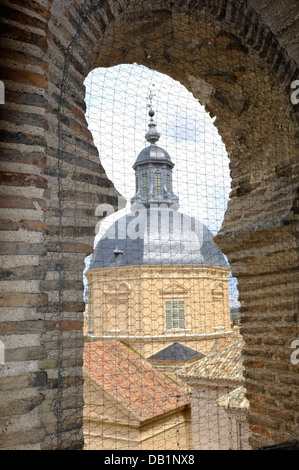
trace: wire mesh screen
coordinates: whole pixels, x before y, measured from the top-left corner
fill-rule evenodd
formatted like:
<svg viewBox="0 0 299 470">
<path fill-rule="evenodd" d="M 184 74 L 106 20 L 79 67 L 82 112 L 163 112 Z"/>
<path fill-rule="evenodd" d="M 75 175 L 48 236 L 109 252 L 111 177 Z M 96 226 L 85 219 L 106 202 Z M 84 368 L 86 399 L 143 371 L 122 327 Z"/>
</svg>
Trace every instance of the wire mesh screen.
<svg viewBox="0 0 299 470">
<path fill-rule="evenodd" d="M 3 182 L 1 224 L 2 236 L 0 365 L 3 431 L 0 444 L 14 448 L 71 449 L 151 450 L 254 449 L 297 439 L 299 418 L 298 397 L 298 142 L 299 70 L 294 60 L 295 42 L 289 39 L 295 26 L 294 8 L 283 14 L 283 2 L 218 0 L 96 0 L 5 2 L 2 78 L 5 93 L 1 124 Z"/>
<path fill-rule="evenodd" d="M 84 403 L 84 437 L 86 449 L 185 450 L 196 448 L 223 448 L 233 446 L 228 437 L 244 447 L 246 439 L 241 405 L 239 418 L 230 416 L 228 391 L 233 393 L 232 400 L 244 400 L 244 389 L 226 384 L 228 365 L 234 364 L 234 370 L 228 373 L 241 383 L 241 339 L 236 328 L 238 321 L 238 302 L 237 281 L 231 277 L 227 260 L 212 241 L 221 225 L 230 189 L 228 155 L 212 120 L 200 104 L 184 86 L 168 76 L 142 66 L 134 64 L 94 69 L 86 79 L 86 117 L 104 169 L 120 194 L 118 210 L 106 203 L 99 204 L 95 212 L 100 219 L 95 228 L 94 254 L 87 258 L 84 274 L 85 290 Z M 222 358 L 221 370 L 212 370 L 219 354 Z M 211 387 L 199 386 L 202 380 L 211 380 Z M 212 385 L 218 377 L 218 387 Z"/>
</svg>

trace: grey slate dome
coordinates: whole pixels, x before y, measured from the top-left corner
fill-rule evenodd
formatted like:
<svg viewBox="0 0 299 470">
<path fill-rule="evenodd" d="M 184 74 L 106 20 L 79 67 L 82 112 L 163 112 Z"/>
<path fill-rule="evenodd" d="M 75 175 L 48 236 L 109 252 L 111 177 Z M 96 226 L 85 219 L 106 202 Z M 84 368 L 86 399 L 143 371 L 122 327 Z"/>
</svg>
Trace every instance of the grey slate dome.
<svg viewBox="0 0 299 470">
<path fill-rule="evenodd" d="M 155 163 L 153 164 L 160 163 L 168 163 L 172 167 L 174 166 L 169 155 L 165 150 L 158 146 L 154 144 L 152 144 L 141 151 L 137 158 L 137 159 L 133 167 L 134 169 L 139 165 L 146 163 Z"/>
<path fill-rule="evenodd" d="M 174 264 L 187 265 L 204 265 L 228 267 L 224 256 L 213 241 L 213 235 L 207 227 L 195 219 L 176 210 L 169 208 L 156 207 L 148 209 L 142 208 L 138 211 L 125 215 L 113 223 L 98 242 L 90 264 L 91 269 L 119 266 L 142 265 L 169 265 Z"/>
<path fill-rule="evenodd" d="M 146 138 L 152 144 L 140 152 L 134 165 L 136 180 L 136 194 L 131 200 L 131 213 L 120 218 L 111 225 L 98 242 L 91 260 L 90 268 L 93 269 L 118 266 L 181 264 L 206 265 L 228 267 L 225 258 L 213 241 L 213 236 L 209 229 L 196 219 L 178 211 L 179 199 L 172 191 L 172 170 L 174 166 L 168 153 L 155 144 L 160 136 L 156 130 L 156 126 L 153 120 L 154 112 L 151 108 L 149 114 L 151 118 Z"/>
</svg>

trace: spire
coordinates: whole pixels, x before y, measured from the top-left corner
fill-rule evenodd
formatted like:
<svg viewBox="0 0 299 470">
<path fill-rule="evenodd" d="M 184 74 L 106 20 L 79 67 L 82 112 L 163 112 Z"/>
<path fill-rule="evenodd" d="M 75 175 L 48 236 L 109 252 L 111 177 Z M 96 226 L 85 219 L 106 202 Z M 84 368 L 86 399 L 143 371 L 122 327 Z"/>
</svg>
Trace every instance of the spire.
<svg viewBox="0 0 299 470">
<path fill-rule="evenodd" d="M 160 136 L 156 129 L 156 124 L 153 119 L 155 113 L 151 106 L 151 108 L 149 111 L 150 121 L 148 125 L 149 129 L 147 133 L 145 135 L 146 140 L 152 144 L 156 143 L 159 140 Z"/>
<path fill-rule="evenodd" d="M 131 204 L 142 204 L 147 207 L 153 204 L 165 204 L 174 207 L 175 204 L 178 208 L 178 197 L 173 193 L 172 184 L 172 170 L 174 165 L 168 153 L 162 148 L 157 146 L 156 143 L 159 140 L 160 136 L 156 129 L 156 124 L 154 120 L 155 113 L 152 106 L 153 93 L 151 89 L 148 98 L 150 102 L 148 106 L 150 108 L 148 113 L 150 120 L 148 125 L 149 129 L 145 136 L 150 145 L 140 152 L 133 166 L 136 177 L 136 191 L 135 195 L 131 200 Z"/>
</svg>

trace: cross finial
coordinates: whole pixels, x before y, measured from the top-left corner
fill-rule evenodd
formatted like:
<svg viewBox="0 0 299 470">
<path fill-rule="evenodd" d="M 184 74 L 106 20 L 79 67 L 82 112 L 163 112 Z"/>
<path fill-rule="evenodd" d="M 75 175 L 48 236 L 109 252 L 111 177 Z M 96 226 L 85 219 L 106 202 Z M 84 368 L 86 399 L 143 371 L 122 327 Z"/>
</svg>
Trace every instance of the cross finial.
<svg viewBox="0 0 299 470">
<path fill-rule="evenodd" d="M 155 85 L 153 84 L 151 84 L 151 87 L 153 87 L 149 89 L 149 93 L 147 99 L 149 100 L 148 109 L 149 107 L 151 111 L 153 106 L 152 103 L 154 96 L 157 96 L 153 93 L 153 89 Z"/>
<path fill-rule="evenodd" d="M 160 136 L 156 129 L 156 125 L 153 119 L 155 112 L 154 113 L 152 102 L 155 95 L 153 91 L 154 84 L 151 84 L 152 88 L 149 88 L 149 92 L 148 97 L 149 103 L 148 105 L 149 111 L 148 113 L 150 117 L 150 121 L 148 125 L 149 129 L 145 136 L 146 140 L 152 144 L 159 140 Z"/>
</svg>

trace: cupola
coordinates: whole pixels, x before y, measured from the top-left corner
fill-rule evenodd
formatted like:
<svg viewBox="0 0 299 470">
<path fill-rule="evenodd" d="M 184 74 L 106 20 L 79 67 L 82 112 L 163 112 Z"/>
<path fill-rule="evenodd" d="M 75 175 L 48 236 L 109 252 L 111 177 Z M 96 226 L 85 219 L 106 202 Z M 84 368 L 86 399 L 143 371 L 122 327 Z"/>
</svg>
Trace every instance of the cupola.
<svg viewBox="0 0 299 470">
<path fill-rule="evenodd" d="M 167 152 L 156 144 L 161 135 L 157 132 L 155 120 L 153 120 L 155 113 L 151 107 L 149 113 L 150 121 L 148 125 L 149 129 L 144 138 L 151 144 L 140 152 L 132 168 L 135 170 L 136 192 L 134 196 L 131 200 L 131 205 L 141 204 L 147 207 L 154 205 L 165 204 L 174 208 L 179 208 L 179 198 L 173 193 L 172 178 L 172 171 L 174 164 Z"/>
</svg>

